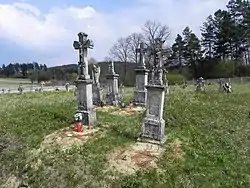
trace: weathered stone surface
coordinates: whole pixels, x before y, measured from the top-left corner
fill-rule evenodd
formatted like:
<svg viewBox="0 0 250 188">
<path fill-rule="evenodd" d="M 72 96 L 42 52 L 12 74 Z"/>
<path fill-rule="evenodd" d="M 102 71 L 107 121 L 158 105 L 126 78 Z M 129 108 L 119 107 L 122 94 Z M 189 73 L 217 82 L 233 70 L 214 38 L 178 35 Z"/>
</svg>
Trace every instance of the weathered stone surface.
<svg viewBox="0 0 250 188">
<path fill-rule="evenodd" d="M 145 45 L 142 41 L 140 44 L 140 48 L 136 49 L 137 57 L 139 54 L 139 60 L 137 63 L 138 65 L 136 70 L 135 68 L 136 80 L 134 91 L 134 98 L 133 102 L 135 106 L 146 106 L 147 91 L 145 87 L 148 83 L 148 72 L 149 72 L 146 68 L 145 64 L 145 60 L 146 50 Z"/>
<path fill-rule="evenodd" d="M 88 79 L 90 80 L 78 80 L 76 81 L 77 87 L 77 94 L 78 104 L 78 108 L 77 112 L 81 112 L 83 117 L 82 123 L 85 125 L 94 125 L 96 121 L 96 112 L 94 108 L 93 109 L 92 92 L 92 80 Z"/>
<path fill-rule="evenodd" d="M 93 66 L 92 74 L 93 82 L 92 92 L 93 94 L 93 103 L 94 105 L 98 105 L 99 106 L 101 104 L 102 100 L 101 89 L 99 79 L 101 71 L 100 66 L 94 65 Z"/>
<path fill-rule="evenodd" d="M 119 104 L 119 94 L 118 81 L 119 75 L 114 72 L 114 66 L 113 62 L 110 62 L 109 69 L 109 74 L 106 75 L 108 91 L 107 92 L 107 101 L 106 101 L 108 105 L 114 106 L 118 106 Z"/>
<path fill-rule="evenodd" d="M 134 105 L 137 106 L 146 106 L 147 91 L 145 87 L 148 83 L 148 70 L 144 69 L 137 69 L 135 70 L 136 74 L 136 84 L 134 90 Z"/>
<path fill-rule="evenodd" d="M 141 138 L 139 140 L 153 143 L 158 144 L 163 144 L 165 141 L 165 121 L 163 118 L 163 112 L 165 95 L 166 83 L 166 79 L 164 84 L 163 77 L 163 57 L 164 53 L 163 44 L 165 42 L 158 38 L 155 41 L 155 45 L 150 47 L 150 56 L 153 61 L 152 65 L 151 78 L 148 85 L 146 85 L 147 92 L 146 107 L 146 116 L 143 121 Z"/>
<path fill-rule="evenodd" d="M 155 141 L 161 144 L 165 142 L 165 121 L 163 118 L 164 99 L 165 95 L 165 86 L 156 86 L 150 85 L 145 87 L 148 89 L 147 95 L 146 116 L 143 122 L 142 131 L 142 139 L 147 139 Z"/>
<path fill-rule="evenodd" d="M 87 38 L 88 35 L 84 33 L 80 32 L 79 34 L 78 32 L 79 41 L 74 41 L 73 45 L 74 49 L 79 50 L 78 74 L 78 78 L 75 82 L 77 86 L 77 90 L 78 108 L 77 113 L 82 113 L 82 123 L 85 125 L 94 125 L 96 121 L 96 113 L 93 107 L 93 99 L 92 86 L 93 82 L 90 78 L 90 76 L 88 72 L 88 63 L 87 52 L 88 48 L 93 49 L 94 44 L 91 40 Z"/>
<path fill-rule="evenodd" d="M 94 105 L 98 105 L 99 106 L 100 105 L 102 100 L 101 89 L 99 85 L 95 84 L 94 83 L 92 87 L 93 93 L 93 103 Z"/>
</svg>

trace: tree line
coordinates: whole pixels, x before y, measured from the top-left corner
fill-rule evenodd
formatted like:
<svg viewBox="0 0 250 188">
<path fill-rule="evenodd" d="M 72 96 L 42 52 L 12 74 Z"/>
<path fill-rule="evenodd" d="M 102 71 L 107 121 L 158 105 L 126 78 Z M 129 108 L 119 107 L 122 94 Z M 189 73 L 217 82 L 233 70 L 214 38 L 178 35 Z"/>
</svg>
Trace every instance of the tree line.
<svg viewBox="0 0 250 188">
<path fill-rule="evenodd" d="M 250 76 L 250 2 L 243 0 L 230 0 L 227 5 L 226 10 L 218 9 L 213 15 L 209 15 L 201 27 L 201 37 L 199 38 L 188 26 L 183 29 L 182 33 L 177 35 L 172 46 L 165 46 L 170 51 L 167 55 L 166 67 L 176 73 L 185 75 L 186 78 L 196 78 L 200 76 L 207 78 L 229 77 L 238 76 Z M 143 41 L 149 45 L 153 44 L 155 38 L 159 38 L 167 40 L 171 37 L 171 31 L 168 26 L 155 21 L 148 20 L 141 29 L 141 32 L 133 33 L 126 37 L 119 38 L 115 44 L 111 48 L 109 53 L 110 57 L 118 61 L 129 63 L 136 63 L 136 50 L 139 46 L 139 42 Z"/>
</svg>

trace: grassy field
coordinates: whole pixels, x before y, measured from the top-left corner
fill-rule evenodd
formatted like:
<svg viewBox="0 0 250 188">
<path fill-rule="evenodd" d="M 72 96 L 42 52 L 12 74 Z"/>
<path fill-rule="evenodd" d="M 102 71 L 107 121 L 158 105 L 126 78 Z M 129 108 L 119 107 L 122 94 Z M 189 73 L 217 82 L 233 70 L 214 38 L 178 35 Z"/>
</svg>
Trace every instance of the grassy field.
<svg viewBox="0 0 250 188">
<path fill-rule="evenodd" d="M 110 114 L 117 109 L 97 112 L 97 125 L 100 129 L 93 138 L 81 145 L 62 150 L 53 143 L 48 144 L 46 149 L 37 154 L 45 137 L 60 129 L 71 126 L 73 122 L 73 115 L 76 109 L 76 100 L 72 93 L 61 92 L 49 93 L 35 93 L 0 95 L 1 106 L 0 111 L 0 185 L 4 185 L 10 177 L 17 177 L 12 180 L 19 181 L 23 187 L 46 188 L 76 188 L 89 187 L 98 188 L 103 187 L 126 188 L 153 187 L 158 188 L 183 187 L 187 188 L 234 187 L 250 187 L 250 87 L 246 85 L 234 85 L 234 94 L 219 94 L 216 87 L 210 86 L 205 94 L 195 92 L 191 86 L 184 90 L 178 87 L 173 87 L 165 101 L 164 118 L 166 122 L 166 133 L 167 139 L 164 153 L 157 161 L 158 169 L 143 170 L 131 175 L 123 174 L 109 168 L 108 153 L 114 149 L 134 144 L 140 132 L 143 114 L 139 113 L 129 116 Z M 179 143 L 179 152 L 181 157 L 172 157 L 174 152 L 173 144 L 177 139 Z M 126 91 L 131 93 L 131 89 Z M 129 100 L 130 96 L 125 99 Z"/>
<path fill-rule="evenodd" d="M 24 87 L 30 87 L 32 85 L 30 79 L 25 79 L 9 78 L 0 78 L 0 89 L 16 89 L 20 86 L 18 85 L 22 85 Z"/>
</svg>

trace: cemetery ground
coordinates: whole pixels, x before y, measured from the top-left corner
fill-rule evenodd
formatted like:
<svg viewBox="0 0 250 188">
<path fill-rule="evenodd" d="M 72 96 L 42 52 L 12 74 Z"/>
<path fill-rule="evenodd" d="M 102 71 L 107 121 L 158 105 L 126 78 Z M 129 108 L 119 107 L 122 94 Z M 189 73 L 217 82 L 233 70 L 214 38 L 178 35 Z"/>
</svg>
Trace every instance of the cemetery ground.
<svg viewBox="0 0 250 188">
<path fill-rule="evenodd" d="M 170 89 L 170 95 L 166 96 L 165 102 L 164 117 L 166 124 L 166 132 L 167 140 L 164 146 L 166 150 L 157 159 L 155 167 L 149 168 L 145 164 L 138 167 L 136 173 L 127 173 L 111 168 L 110 159 L 111 154 L 118 150 L 134 145 L 140 133 L 143 113 L 138 112 L 131 115 L 117 114 L 111 113 L 118 110 L 113 108 L 97 111 L 97 123 L 98 131 L 93 133 L 88 140 L 82 141 L 76 145 L 68 147 L 61 147 L 67 144 L 54 141 L 46 142 L 46 140 L 63 128 L 70 128 L 74 123 L 73 118 L 77 105 L 76 99 L 72 92 L 50 92 L 0 95 L 1 104 L 0 113 L 0 185 L 8 187 L 18 184 L 22 187 L 93 187 L 154 187 L 158 188 L 179 187 L 250 187 L 250 98 L 248 85 L 233 85 L 233 94 L 221 94 L 217 92 L 218 85 L 215 86 L 207 86 L 206 94 L 194 92 L 195 88 L 191 86 L 185 89 L 175 86 Z M 127 90 L 126 101 L 130 100 L 132 96 L 131 88 Z M 83 131 L 88 131 L 85 127 Z"/>
</svg>

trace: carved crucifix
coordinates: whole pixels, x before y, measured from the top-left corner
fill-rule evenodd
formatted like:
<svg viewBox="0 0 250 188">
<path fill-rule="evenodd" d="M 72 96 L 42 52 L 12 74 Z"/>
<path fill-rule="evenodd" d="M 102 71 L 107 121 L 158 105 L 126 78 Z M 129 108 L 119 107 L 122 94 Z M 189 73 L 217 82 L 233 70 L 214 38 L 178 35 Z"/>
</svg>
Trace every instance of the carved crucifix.
<svg viewBox="0 0 250 188">
<path fill-rule="evenodd" d="M 159 85 L 163 85 L 163 68 L 164 70 L 163 63 L 163 55 L 166 55 L 166 51 L 167 50 L 163 49 L 163 45 L 165 41 L 159 38 L 158 37 L 155 41 L 154 46 L 152 46 L 151 52 L 151 56 L 153 56 L 153 62 L 152 73 L 151 77 L 152 77 L 151 83 Z"/>
<path fill-rule="evenodd" d="M 87 79 L 89 78 L 88 69 L 88 63 L 87 56 L 88 48 L 91 49 L 93 49 L 94 46 L 93 41 L 87 38 L 89 36 L 85 33 L 82 32 L 78 33 L 78 35 L 79 41 L 75 41 L 73 42 L 73 46 L 75 50 L 79 50 L 79 55 L 78 70 L 78 74 L 79 78 Z"/>
<path fill-rule="evenodd" d="M 139 52 L 139 63 L 138 61 L 139 67 L 143 67 L 144 69 L 145 65 L 145 56 L 146 52 L 145 43 L 143 42 L 141 42 L 139 46 L 140 47 L 136 49 L 136 60 L 138 55 L 137 55 Z"/>
</svg>

